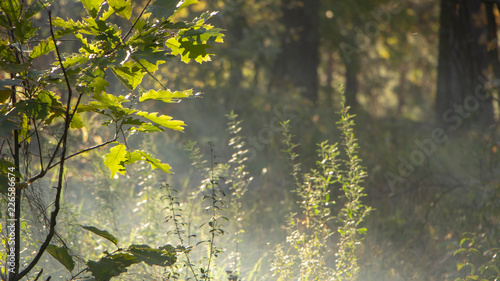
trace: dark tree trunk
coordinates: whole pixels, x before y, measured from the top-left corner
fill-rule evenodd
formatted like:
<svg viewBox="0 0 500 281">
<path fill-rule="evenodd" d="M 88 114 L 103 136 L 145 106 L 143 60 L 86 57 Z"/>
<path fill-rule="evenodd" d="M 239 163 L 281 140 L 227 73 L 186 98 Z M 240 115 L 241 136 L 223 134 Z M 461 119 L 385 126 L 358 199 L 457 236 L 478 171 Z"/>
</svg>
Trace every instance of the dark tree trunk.
<svg viewBox="0 0 500 281">
<path fill-rule="evenodd" d="M 494 123 L 493 106 L 491 92 L 491 83 L 494 79 L 493 69 L 498 62 L 497 44 L 491 45 L 491 31 L 493 27 L 496 33 L 496 25 L 494 21 L 488 21 L 487 8 L 486 4 L 479 0 L 441 0 L 440 31 L 439 38 L 438 79 L 436 99 L 436 119 L 439 124 L 447 126 L 450 131 L 471 126 L 485 128 Z M 495 55 L 488 51 L 488 47 L 493 47 Z"/>
<path fill-rule="evenodd" d="M 229 45 L 228 52 L 232 52 L 231 55 L 232 60 L 230 67 L 230 73 L 229 83 L 230 89 L 234 89 L 238 88 L 241 84 L 243 80 L 243 73 L 242 71 L 244 62 L 244 58 L 239 54 L 233 54 L 239 52 L 241 45 L 244 40 L 244 29 L 247 24 L 245 17 L 242 15 L 238 15 L 234 19 L 230 24 L 228 31 Z"/>
<path fill-rule="evenodd" d="M 352 58 L 351 62 L 346 64 L 345 83 L 345 87 L 346 105 L 350 107 L 351 109 L 356 110 L 359 106 L 357 99 L 358 87 L 359 84 L 358 81 L 359 63 L 357 58 Z"/>
<path fill-rule="evenodd" d="M 281 51 L 277 58 L 275 65 L 275 69 L 271 83 L 271 87 L 277 89 L 288 89 L 291 87 L 298 89 L 302 96 L 314 102 L 318 100 L 318 76 L 317 71 L 319 63 L 319 0 L 282 0 L 282 11 L 283 13 L 282 22 L 285 27 L 285 31 L 281 43 Z"/>
<path fill-rule="evenodd" d="M 397 116 L 402 117 L 403 115 L 403 109 L 406 104 L 406 98 L 405 98 L 408 93 L 410 89 L 409 90 L 407 79 L 406 77 L 408 72 L 407 67 L 404 66 L 400 68 L 399 84 L 397 87 L 397 95 L 398 99 Z"/>
</svg>

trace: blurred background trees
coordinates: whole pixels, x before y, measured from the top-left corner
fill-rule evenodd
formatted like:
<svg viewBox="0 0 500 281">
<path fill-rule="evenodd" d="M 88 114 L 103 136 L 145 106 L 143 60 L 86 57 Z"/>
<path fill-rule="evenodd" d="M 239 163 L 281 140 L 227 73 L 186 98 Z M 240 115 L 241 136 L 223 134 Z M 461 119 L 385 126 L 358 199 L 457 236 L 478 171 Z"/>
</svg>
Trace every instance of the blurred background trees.
<svg viewBox="0 0 500 281">
<path fill-rule="evenodd" d="M 183 134 L 152 135 L 135 141 L 172 165 L 175 176 L 151 176 L 140 167 L 132 177 L 113 180 L 98 174 L 103 164 L 90 156 L 75 164 L 83 172 L 73 174 L 69 182 L 83 186 L 65 194 L 69 207 L 68 215 L 78 214 L 80 220 L 105 220 L 112 217 L 112 230 L 130 241 L 136 238 L 154 244 L 155 239 L 171 239 L 157 230 L 162 227 L 161 219 L 158 180 L 165 180 L 179 191 L 179 196 L 193 199 L 198 192 L 200 176 L 196 174 L 197 168 L 191 166 L 183 147 L 189 141 L 198 141 L 202 155 L 210 155 L 211 143 L 218 162 L 231 159 L 227 139 L 225 115 L 234 110 L 242 120 L 240 133 L 245 139 L 249 157 L 247 165 L 252 178 L 241 207 L 245 214 L 241 222 L 245 230 L 240 243 L 242 273 L 252 273 L 252 280 L 272 280 L 265 273 L 269 266 L 271 244 L 286 238 L 286 216 L 299 209 L 298 196 L 292 192 L 291 165 L 282 151 L 280 121 L 291 120 L 292 134 L 296 135 L 303 171 L 315 165 L 317 144 L 325 139 L 340 141 L 340 133 L 335 125 L 339 103 L 338 85 L 343 84 L 347 103 L 357 115 L 355 131 L 360 147 L 359 153 L 367 172 L 364 202 L 373 208 L 365 223 L 368 233 L 363 247 L 358 250 L 361 280 L 453 280 L 473 274 L 468 267 L 456 268 L 464 257 L 454 254 L 457 249 L 474 247 L 460 242 L 464 234 L 475 239 L 473 244 L 482 254 L 473 259 L 477 267 L 491 262 L 490 250 L 499 246 L 500 216 L 498 130 L 498 94 L 499 64 L 497 35 L 500 16 L 496 1 L 420 0 L 331 1 L 327 0 L 208 0 L 184 10 L 180 17 L 190 18 L 201 10 L 219 11 L 210 23 L 225 30 L 224 44 L 209 49 L 215 53 L 211 63 L 201 65 L 172 61 L 158 69 L 159 78 L 171 89 L 193 88 L 195 92 L 202 92 L 201 98 L 188 100 L 175 107 L 151 104 L 149 110 L 176 116 L 188 125 Z M 73 1 L 63 1 L 57 14 L 62 17 L 79 9 L 62 8 L 74 6 Z M 138 218 L 124 218 L 122 212 L 127 209 L 133 209 Z M 88 140 L 103 138 L 90 130 Z M 95 200 L 88 199 L 83 187 L 90 190 Z M 188 204 L 185 209 L 194 214 L 198 209 Z M 94 120 L 88 119 L 96 129 L 101 125 Z M 193 215 L 190 226 L 200 221 Z M 68 233 L 76 232 L 69 224 Z M 145 80 L 150 87 L 156 82 Z M 127 230 L 119 230 L 120 223 Z M 340 211 L 333 206 L 332 213 Z"/>
<path fill-rule="evenodd" d="M 215 50 L 214 63 L 194 70 L 196 82 L 205 94 L 205 99 L 185 106 L 195 106 L 205 120 L 219 120 L 222 113 L 233 109 L 244 119 L 243 132 L 247 137 L 249 148 L 257 152 L 248 164 L 255 176 L 249 195 L 249 206 L 267 206 L 249 212 L 265 221 L 296 208 L 287 188 L 289 170 L 283 167 L 278 134 L 269 133 L 272 118 L 285 109 L 301 144 L 301 155 L 314 155 L 315 143 L 325 137 L 337 139 L 339 135 L 331 121 L 339 101 L 337 85 L 344 84 L 347 102 L 357 113 L 357 132 L 368 173 L 366 202 L 376 210 L 369 215 L 367 245 L 363 251 L 362 280 L 453 280 L 457 275 L 453 252 L 463 232 L 483 233 L 483 241 L 491 248 L 498 246 L 498 212 L 490 208 L 498 205 L 498 160 L 496 130 L 498 118 L 497 74 L 498 60 L 497 27 L 499 23 L 498 6 L 492 1 L 432 1 L 424 0 L 366 1 L 207 1 L 207 6 L 221 11 L 214 22 L 227 30 L 226 43 Z M 197 115 L 183 117 L 195 128 L 187 131 L 186 137 L 205 135 L 204 139 L 217 139 L 223 134 L 221 127 L 199 128 Z M 433 146 L 422 146 L 426 139 L 432 139 L 434 129 L 442 129 L 447 141 Z M 280 228 L 269 227 L 268 234 L 282 236 Z M 249 231 L 248 236 L 261 237 L 256 228 Z M 303 159 L 308 166 L 314 163 L 313 156 Z M 394 182 L 385 176 L 389 172 L 398 177 Z M 262 202 L 261 195 L 270 200 Z"/>
</svg>

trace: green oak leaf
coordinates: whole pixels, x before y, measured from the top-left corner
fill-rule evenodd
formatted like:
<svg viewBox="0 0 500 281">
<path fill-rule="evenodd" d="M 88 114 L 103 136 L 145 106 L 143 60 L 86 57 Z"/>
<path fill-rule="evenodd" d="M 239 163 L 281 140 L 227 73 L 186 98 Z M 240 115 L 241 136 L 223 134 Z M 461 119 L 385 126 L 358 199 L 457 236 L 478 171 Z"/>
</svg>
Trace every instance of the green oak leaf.
<svg viewBox="0 0 500 281">
<path fill-rule="evenodd" d="M 47 247 L 47 252 L 48 252 L 58 261 L 67 268 L 70 272 L 74 269 L 75 263 L 73 259 L 69 254 L 67 248 L 63 247 L 59 247 L 54 245 L 49 244 Z"/>
<path fill-rule="evenodd" d="M 89 226 L 79 225 L 83 228 L 93 233 L 106 239 L 111 242 L 116 246 L 118 241 L 116 237 L 111 234 L 107 231 L 106 230 L 102 230 L 92 226 Z"/>
<path fill-rule="evenodd" d="M 148 100 L 157 100 L 162 101 L 167 103 L 171 103 L 173 100 L 176 101 L 179 99 L 185 98 L 189 97 L 193 95 L 193 91 L 194 90 L 190 89 L 189 90 L 181 91 L 177 91 L 173 92 L 169 90 L 161 90 L 157 91 L 155 90 L 151 90 L 141 95 L 139 99 L 140 103 L 141 102 Z"/>
<path fill-rule="evenodd" d="M 130 0 L 126 1 L 120 0 L 107 0 L 108 3 L 116 13 L 118 15 L 127 19 L 130 19 L 132 12 L 131 2 Z"/>
<path fill-rule="evenodd" d="M 96 18 L 98 13 L 100 9 L 100 7 L 103 1 L 101 0 L 83 0 L 79 1 L 81 2 L 86 10 L 87 10 L 88 14 L 94 18 Z"/>
<path fill-rule="evenodd" d="M 132 254 L 136 257 L 138 261 L 142 261 L 151 266 L 155 265 L 164 267 L 173 265 L 177 260 L 175 251 L 172 246 L 171 248 L 163 247 L 160 249 L 154 249 L 147 245 L 131 245 L 127 251 Z M 166 250 L 170 248 L 170 251 Z"/>
<path fill-rule="evenodd" d="M 157 112 L 150 113 L 142 111 L 140 111 L 135 114 L 142 117 L 143 117 L 161 126 L 175 130 L 182 131 L 184 128 L 185 124 L 183 121 L 179 120 L 172 120 L 173 117 L 166 115 L 160 115 L 159 117 Z"/>
<path fill-rule="evenodd" d="M 109 152 L 109 153 L 104 156 L 104 164 L 110 169 L 111 173 L 111 178 L 113 178 L 117 172 L 123 175 L 125 174 L 125 168 L 123 163 L 127 160 L 126 157 L 127 152 L 126 147 L 124 144 L 117 144 L 117 145 L 111 148 Z"/>
</svg>

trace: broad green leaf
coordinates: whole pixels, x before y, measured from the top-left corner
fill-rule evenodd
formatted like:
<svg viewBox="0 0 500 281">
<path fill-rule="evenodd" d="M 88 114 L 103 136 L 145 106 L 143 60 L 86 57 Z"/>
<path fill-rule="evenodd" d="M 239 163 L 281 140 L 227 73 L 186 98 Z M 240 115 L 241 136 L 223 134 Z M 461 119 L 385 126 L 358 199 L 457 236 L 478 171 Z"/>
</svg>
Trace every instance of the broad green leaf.
<svg viewBox="0 0 500 281">
<path fill-rule="evenodd" d="M 127 161 L 124 161 L 124 165 L 132 164 L 137 162 L 138 161 L 145 161 L 150 164 L 153 170 L 158 168 L 159 169 L 166 173 L 171 173 L 171 166 L 167 164 L 163 163 L 146 152 L 139 150 L 134 150 L 136 151 L 128 152 L 125 157 Z"/>
<path fill-rule="evenodd" d="M 157 116 L 157 112 L 150 113 L 141 111 L 140 111 L 135 114 L 142 117 L 143 117 L 161 126 L 175 130 L 182 131 L 184 128 L 185 124 L 183 121 L 177 120 L 172 120 L 173 117 L 167 115 L 163 115 Z"/>
<path fill-rule="evenodd" d="M 155 265 L 160 266 L 172 266 L 177 260 L 175 251 L 174 251 L 173 247 L 168 248 L 163 246 L 162 249 L 154 249 L 146 245 L 131 245 L 127 251 L 135 256 L 138 260 L 146 263 L 151 266 Z M 166 250 L 170 248 L 170 251 Z"/>
<path fill-rule="evenodd" d="M 138 127 L 131 127 L 129 130 L 133 132 L 133 131 L 146 133 L 159 132 L 163 131 L 159 126 L 151 124 L 152 123 L 143 123 Z"/>
<path fill-rule="evenodd" d="M 49 75 L 46 75 L 47 73 L 48 72 L 34 69 L 31 69 L 26 72 L 26 75 L 29 80 L 43 82 L 41 81 L 46 81 L 51 78 L 51 74 L 53 74 L 54 73 L 49 73 Z"/>
<path fill-rule="evenodd" d="M 0 9 L 9 17 L 10 21 L 13 21 L 18 19 L 20 15 L 23 6 L 22 5 L 21 1 L 17 0 L 1 0 L 0 3 Z"/>
<path fill-rule="evenodd" d="M 110 258 L 121 263 L 127 267 L 131 265 L 139 262 L 135 256 L 128 253 L 123 252 L 119 252 L 121 253 L 114 254 L 110 256 Z"/>
<path fill-rule="evenodd" d="M 14 48 L 12 48 L 12 44 L 7 40 L 0 40 L 0 56 L 2 57 L 2 61 L 7 62 L 13 63 L 17 63 L 16 52 Z M 0 26 L 2 23 L 2 16 L 6 17 L 0 13 Z M 6 29 L 11 28 L 9 24 L 7 24 Z"/>
<path fill-rule="evenodd" d="M 153 170 L 157 168 L 161 170 L 166 173 L 173 173 L 169 170 L 171 170 L 171 166 L 167 164 L 163 163 L 161 163 L 161 161 L 153 157 L 149 154 L 145 152 L 141 151 L 138 151 L 145 157 L 145 161 L 149 163 L 150 163 L 151 166 Z"/>
<path fill-rule="evenodd" d="M 101 3 L 104 1 L 100 0 L 81 0 L 80 2 L 82 3 L 84 7 L 87 11 L 90 16 L 92 16 L 92 18 L 96 18 L 98 13 L 100 9 Z"/>
<path fill-rule="evenodd" d="M 141 161 L 146 159 L 145 158 L 139 151 L 131 151 L 133 152 L 128 152 L 126 156 L 126 161 L 125 163 L 126 165 L 136 163 L 137 161 Z"/>
<path fill-rule="evenodd" d="M 128 118 L 124 118 L 122 122 L 123 125 L 139 125 L 139 126 L 145 123 L 145 122 L 142 121 L 137 118 L 129 117 Z"/>
<path fill-rule="evenodd" d="M 125 174 L 125 168 L 123 163 L 126 161 L 126 157 L 127 151 L 125 145 L 121 144 L 118 144 L 110 149 L 109 153 L 104 156 L 105 160 L 104 159 L 104 164 L 110 169 L 111 173 L 111 178 L 113 178 L 117 172 L 123 175 Z"/>
<path fill-rule="evenodd" d="M 93 280 L 100 281 L 109 281 L 113 277 L 119 276 L 122 273 L 127 272 L 127 267 L 135 263 L 137 263 L 137 259 L 134 257 L 126 257 L 120 254 L 109 257 L 104 257 L 97 261 L 90 261 L 87 263 L 88 269 L 92 274 L 96 278 Z M 117 258 L 113 260 L 113 256 L 117 256 Z"/>
<path fill-rule="evenodd" d="M 63 62 L 64 67 L 68 68 L 75 65 L 79 64 L 83 64 L 87 62 L 89 60 L 89 56 L 86 54 L 75 54 L 67 56 Z"/>
<path fill-rule="evenodd" d="M 57 38 L 63 37 L 63 36 L 71 34 L 74 35 L 78 32 L 85 34 L 94 35 L 98 35 L 99 31 L 94 28 L 93 28 L 88 24 L 84 22 L 76 21 L 76 22 L 71 19 L 68 19 L 67 21 L 60 18 L 56 18 L 54 19 L 53 20 L 53 25 L 56 26 L 63 28 L 64 29 L 56 31 L 55 36 Z"/>
<path fill-rule="evenodd" d="M 151 90 L 146 93 L 142 94 L 138 101 L 142 102 L 148 100 L 157 100 L 169 103 L 173 102 L 172 101 L 172 100 L 176 101 L 179 99 L 185 98 L 189 97 L 193 95 L 193 91 L 191 88 L 190 90 L 180 91 L 171 92 L 170 90 L 161 90 L 157 91 L 155 90 Z"/>
<path fill-rule="evenodd" d="M 199 44 L 189 41 L 182 41 L 180 45 L 180 49 L 183 50 L 182 55 L 182 60 L 189 63 L 189 59 L 194 59 L 196 62 L 200 63 L 210 61 L 210 56 L 208 55 L 213 54 L 206 51 L 207 48 L 211 48 L 212 47 L 208 44 Z"/>
<path fill-rule="evenodd" d="M 4 104 L 11 96 L 12 92 L 11 90 L 2 90 L 0 87 L 0 104 Z"/>
<path fill-rule="evenodd" d="M 95 101 L 88 104 L 97 109 L 107 109 L 115 107 L 118 108 L 122 108 L 122 103 L 128 100 L 125 97 L 121 96 L 115 96 L 111 94 L 108 94 L 103 92 L 101 95 L 94 95 L 93 98 L 98 101 Z"/>
<path fill-rule="evenodd" d="M 75 113 L 71 121 L 70 128 L 73 129 L 79 129 L 83 127 L 84 127 L 84 125 L 81 117 L 80 114 L 76 113 Z"/>
<path fill-rule="evenodd" d="M 54 50 L 55 49 L 55 45 L 53 40 L 45 41 L 47 40 L 42 40 L 38 45 L 33 48 L 31 53 L 30 54 L 30 58 L 33 59 L 46 54 Z"/>
<path fill-rule="evenodd" d="M 34 99 L 25 100 L 17 105 L 18 109 L 26 114 L 32 118 L 39 120 L 44 120 L 46 124 L 50 124 L 53 119 L 59 116 L 62 116 L 65 112 L 64 107 L 59 100 L 59 97 L 52 92 L 45 90 L 41 90 L 38 94 Z"/>
<path fill-rule="evenodd" d="M 163 61 L 158 61 L 155 63 L 154 64 L 149 62 L 148 61 L 143 59 L 141 60 L 139 60 L 135 57 L 133 57 L 134 61 L 138 63 L 145 71 L 151 73 L 149 74 L 153 74 L 158 70 L 158 66 L 163 63 L 165 62 Z"/>
<path fill-rule="evenodd" d="M 147 48 L 143 49 L 140 49 L 134 52 L 132 57 L 136 60 L 139 60 L 142 64 L 144 60 L 150 63 L 157 66 L 158 65 L 165 62 L 167 59 L 171 59 L 175 56 L 171 55 L 165 51 L 156 51 L 151 49 L 153 48 Z"/>
<path fill-rule="evenodd" d="M 172 50 L 171 54 L 175 56 L 179 55 L 181 56 L 181 60 L 186 63 L 189 63 L 191 59 L 189 56 L 189 51 L 187 51 L 183 48 L 182 47 L 178 37 L 174 37 L 167 40 L 166 43 L 167 47 L 168 47 Z"/>
<path fill-rule="evenodd" d="M 20 130 L 22 127 L 21 122 L 17 116 L 9 115 L 0 115 L 0 139 L 7 139 L 12 137 L 14 129 L 15 130 Z"/>
<path fill-rule="evenodd" d="M 175 12 L 177 9 L 178 4 L 181 0 L 155 0 L 148 8 L 148 12 L 150 12 L 152 17 L 154 18 L 161 19 L 167 19 L 171 17 Z"/>
<path fill-rule="evenodd" d="M 47 251 L 57 260 L 63 265 L 71 272 L 74 269 L 75 263 L 65 247 L 58 247 L 51 244 L 47 246 Z"/>
<path fill-rule="evenodd" d="M 190 41 L 194 41 L 198 43 L 211 43 L 216 42 L 221 43 L 223 42 L 222 38 L 223 36 L 221 29 L 213 28 L 209 25 L 203 25 L 203 27 L 192 28 L 182 32 L 178 35 L 182 38 L 189 38 Z"/>
<path fill-rule="evenodd" d="M 65 108 L 59 99 L 61 98 L 54 93 L 49 91 L 47 91 L 43 90 L 38 96 L 38 97 L 42 97 L 42 93 L 44 96 L 44 101 L 48 106 L 47 107 L 49 110 L 49 115 L 45 120 L 46 125 L 50 125 L 54 119 L 63 116 L 65 112 Z"/>
<path fill-rule="evenodd" d="M 8 88 L 10 88 L 14 86 L 18 86 L 22 87 L 23 85 L 22 83 L 23 81 L 19 79 L 6 79 L 4 80 L 0 80 L 0 88 L 1 90 L 5 90 L 6 88 L 10 91 L 11 89 Z"/>
<path fill-rule="evenodd" d="M 74 34 L 74 36 L 78 39 L 79 39 L 82 44 L 82 47 L 79 49 L 80 53 L 87 55 L 85 56 L 89 56 L 92 54 L 100 54 L 102 51 L 100 47 L 95 45 L 95 44 L 88 43 L 88 39 L 82 36 L 84 35 L 76 33 L 78 34 Z"/>
<path fill-rule="evenodd" d="M 132 12 L 131 2 L 130 0 L 126 1 L 122 0 L 107 0 L 108 3 L 116 13 L 118 15 L 123 17 L 127 19 L 130 19 Z"/>
<path fill-rule="evenodd" d="M 109 17 L 115 13 L 114 9 L 112 7 L 108 7 L 108 9 L 102 13 L 101 17 L 99 19 L 103 21 L 106 21 Z"/>
<path fill-rule="evenodd" d="M 15 63 L 10 63 L 2 61 L 0 61 L 0 70 L 1 70 L 8 73 L 18 73 L 26 71 L 29 69 L 30 65 L 26 63 L 27 64 Z"/>
<path fill-rule="evenodd" d="M 95 77 L 89 85 L 93 90 L 94 94 L 100 97 L 105 90 L 105 88 L 110 86 L 109 82 L 104 79 L 105 78 L 99 77 Z"/>
<path fill-rule="evenodd" d="M 33 25 L 33 21 L 27 20 L 20 20 L 15 23 L 15 29 L 13 30 L 17 41 L 22 43 L 23 44 L 37 35 L 37 32 L 38 28 Z"/>
<path fill-rule="evenodd" d="M 54 1 L 55 0 L 37 0 L 32 4 L 24 14 L 24 16 L 26 19 L 30 19 L 32 17 L 45 9 L 45 8 L 50 6 Z"/>
<path fill-rule="evenodd" d="M 198 4 L 199 2 L 196 0 L 183 0 L 185 1 L 181 1 L 179 6 L 178 9 L 179 10 L 180 10 L 186 7 L 194 4 Z"/>
<path fill-rule="evenodd" d="M 118 120 L 133 114 L 138 111 L 132 109 L 123 107 L 122 103 L 128 101 L 126 97 L 120 96 L 116 96 L 102 92 L 100 96 L 95 94 L 93 98 L 98 101 L 91 102 L 85 105 L 80 105 L 78 109 L 79 112 L 96 112 L 100 113 Z M 110 110 L 112 115 L 109 115 L 109 112 L 106 112 L 106 110 Z"/>
<path fill-rule="evenodd" d="M 144 76 L 147 72 L 138 64 L 132 61 L 127 62 L 122 65 L 124 66 L 111 68 L 113 72 L 119 79 L 128 89 L 133 90 L 141 83 Z"/>
<path fill-rule="evenodd" d="M 111 234 L 107 231 L 98 229 L 98 228 L 91 226 L 85 226 L 81 225 L 81 227 L 91 232 L 108 240 L 114 244 L 116 247 L 117 245 L 117 238 L 116 238 Z"/>
<path fill-rule="evenodd" d="M 166 41 L 166 45 L 172 50 L 172 55 L 181 55 L 181 59 L 187 64 L 192 58 L 199 63 L 210 60 L 210 53 L 205 50 L 211 47 L 210 44 L 223 42 L 222 38 L 223 36 L 220 29 L 214 29 L 211 25 L 203 25 L 204 19 L 198 19 L 198 22 L 195 27 L 179 32 L 178 36 L 170 38 Z M 206 16 L 210 18 L 210 15 Z"/>
</svg>

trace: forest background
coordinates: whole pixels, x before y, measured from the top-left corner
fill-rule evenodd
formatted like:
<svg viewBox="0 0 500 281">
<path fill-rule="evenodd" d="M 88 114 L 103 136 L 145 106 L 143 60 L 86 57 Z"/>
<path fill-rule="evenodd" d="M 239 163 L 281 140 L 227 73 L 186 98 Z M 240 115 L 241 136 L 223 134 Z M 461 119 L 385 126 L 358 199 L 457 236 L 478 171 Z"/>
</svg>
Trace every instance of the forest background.
<svg viewBox="0 0 500 281">
<path fill-rule="evenodd" d="M 140 87 L 153 88 L 158 81 L 173 90 L 193 89 L 196 95 L 177 104 L 144 103 L 143 109 L 183 120 L 187 125 L 182 132 L 171 131 L 147 134 L 128 143 L 149 152 L 171 166 L 175 175 L 149 169 L 150 162 L 127 167 L 127 174 L 109 168 L 105 161 L 109 148 L 96 149 L 67 161 L 58 230 L 63 238 L 58 245 L 77 257 L 77 272 L 86 267 L 85 258 L 98 258 L 113 245 L 112 238 L 98 231 L 82 232 L 80 225 L 90 225 L 110 232 L 121 244 L 178 245 L 171 215 L 173 199 L 182 211 L 187 234 L 194 234 L 207 220 L 201 195 L 207 187 L 206 177 L 213 188 L 217 166 L 234 161 L 231 141 L 235 135 L 241 137 L 244 173 L 245 191 L 235 196 L 226 175 L 220 175 L 221 209 L 237 214 L 218 233 L 219 252 L 210 250 L 209 258 L 216 252 L 215 281 L 236 272 L 241 280 L 274 280 L 276 276 L 276 245 L 290 239 L 290 213 L 298 213 L 303 202 L 293 186 L 296 166 L 290 159 L 282 122 L 287 122 L 300 163 L 300 171 L 309 170 L 317 161 L 317 144 L 325 140 L 343 143 L 342 130 L 338 129 L 343 92 L 351 114 L 356 114 L 354 132 L 359 144 L 358 154 L 365 171 L 362 205 L 373 208 L 360 224 L 367 231 L 356 253 L 360 280 L 493 280 L 499 277 L 497 249 L 500 243 L 499 146 L 496 126 L 499 118 L 498 89 L 500 70 L 497 38 L 500 15 L 496 1 L 421 0 L 331 1 L 323 0 L 222 0 L 204 1 L 188 6 L 176 15 L 179 19 L 192 19 L 204 11 L 218 11 L 207 22 L 222 30 L 224 43 L 211 46 L 207 51 L 214 54 L 206 61 L 170 60 L 156 70 L 154 79 L 146 77 Z M 58 180 L 55 175 L 25 189 L 24 207 L 33 211 L 24 215 L 22 260 L 25 264 L 43 236 L 47 221 L 37 219 L 39 212 L 49 214 L 53 191 L 45 191 Z M 112 131 L 102 130 L 102 120 L 91 114 L 82 114 L 82 127 L 70 131 L 71 145 L 77 149 L 101 144 L 112 138 Z M 88 13 L 80 1 L 55 1 L 51 8 L 53 17 L 76 18 Z M 146 269 L 143 264 L 120 276 L 121 280 L 159 280 L 167 275 L 163 268 Z M 75 277 L 46 253 L 36 268 L 44 268 L 44 275 L 63 280 Z M 132 91 L 119 78 L 110 78 L 108 88 L 125 96 Z M 338 204 L 327 209 L 337 214 L 345 198 L 339 190 L 328 191 Z M 131 14 L 139 15 L 149 1 L 133 1 Z M 47 24 L 48 14 L 42 13 L 32 19 L 35 25 Z M 81 45 L 65 42 L 65 51 L 74 51 Z M 299 230 L 305 219 L 293 216 Z M 339 245 L 329 240 L 326 248 L 335 249 Z M 8 154 L 9 147 L 3 143 L 2 156 Z M 238 209 L 232 209 L 233 197 L 238 199 Z"/>
</svg>

